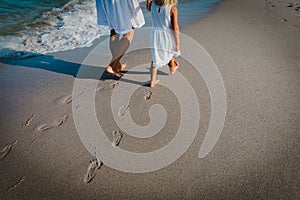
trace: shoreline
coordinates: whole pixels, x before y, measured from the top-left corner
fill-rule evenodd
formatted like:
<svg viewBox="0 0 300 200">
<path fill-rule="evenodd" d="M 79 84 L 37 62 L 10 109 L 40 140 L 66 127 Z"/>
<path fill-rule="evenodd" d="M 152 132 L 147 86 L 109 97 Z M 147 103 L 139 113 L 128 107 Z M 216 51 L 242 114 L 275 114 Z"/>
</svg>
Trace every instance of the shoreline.
<svg viewBox="0 0 300 200">
<path fill-rule="evenodd" d="M 59 52 L 66 51 L 93 46 L 100 37 L 106 37 L 109 33 L 108 27 L 97 25 L 95 22 L 96 15 L 93 2 L 90 2 L 77 5 L 75 1 L 71 1 L 58 10 L 53 11 L 53 15 L 46 13 L 47 17 L 43 17 L 39 23 L 30 28 L 25 28 L 13 34 L 4 35 L 0 35 L 0 44 L 2 47 L 0 50 L 0 59 L 23 59 L 41 55 L 53 54 Z M 212 7 L 220 0 L 214 0 L 211 2 L 205 2 L 192 0 L 184 3 L 180 3 L 181 10 L 179 18 L 182 20 L 178 23 L 187 24 L 200 19 L 212 11 Z M 146 21 L 145 27 L 151 26 L 150 14 L 146 10 L 146 2 L 141 2 L 141 7 L 144 12 Z M 189 12 L 193 9 L 192 13 Z"/>
<path fill-rule="evenodd" d="M 298 29 L 289 24 L 291 20 L 282 23 L 281 17 L 270 15 L 264 1 L 256 0 L 241 1 L 237 0 L 228 0 L 218 3 L 210 14 L 198 21 L 183 27 L 181 31 L 194 39 L 204 47 L 216 63 L 224 81 L 227 97 L 227 112 L 225 124 L 222 134 L 217 144 L 209 155 L 202 159 L 197 157 L 210 120 L 210 94 L 202 77 L 194 73 L 192 66 L 183 58 L 179 58 L 180 65 L 179 72 L 187 77 L 195 90 L 200 103 L 201 118 L 198 133 L 193 143 L 185 154 L 169 166 L 158 171 L 142 174 L 129 174 L 112 169 L 104 164 L 89 185 L 82 181 L 90 160 L 94 158 L 85 148 L 78 136 L 73 119 L 71 94 L 73 90 L 74 78 L 83 60 L 102 39 L 97 40 L 93 46 L 26 59 L 1 61 L 0 74 L 0 92 L 1 96 L 0 107 L 0 150 L 7 144 L 12 143 L 12 149 L 6 157 L 0 160 L 0 198 L 9 199 L 29 198 L 34 199 L 93 199 L 97 198 L 110 199 L 276 199 L 297 199 L 300 195 L 297 187 L 300 183 L 295 177 L 299 177 L 299 113 L 299 79 L 300 45 L 296 43 L 300 38 Z M 166 122 L 163 132 L 150 139 L 139 140 L 124 134 L 119 147 L 134 152 L 148 152 L 161 148 L 172 140 L 176 132 L 178 117 L 177 103 L 168 96 L 168 91 L 162 87 L 151 89 L 152 96 L 149 102 L 144 99 L 145 92 L 150 89 L 142 85 L 135 93 L 130 104 L 130 113 L 139 124 L 147 124 L 149 120 L 148 111 L 151 104 L 160 103 L 173 112 L 174 119 Z M 114 79 L 99 82 L 95 100 L 98 119 L 110 140 L 114 139 L 110 133 L 118 128 L 112 118 L 109 99 L 116 84 Z M 129 71 L 133 66 L 150 62 L 151 57 L 147 49 L 128 53 L 122 60 L 127 63 Z M 280 1 L 272 0 L 274 6 Z M 95 73 L 99 68 L 90 68 Z M 46 124 L 50 129 L 44 129 Z M 169 73 L 166 68 L 162 71 Z"/>
</svg>

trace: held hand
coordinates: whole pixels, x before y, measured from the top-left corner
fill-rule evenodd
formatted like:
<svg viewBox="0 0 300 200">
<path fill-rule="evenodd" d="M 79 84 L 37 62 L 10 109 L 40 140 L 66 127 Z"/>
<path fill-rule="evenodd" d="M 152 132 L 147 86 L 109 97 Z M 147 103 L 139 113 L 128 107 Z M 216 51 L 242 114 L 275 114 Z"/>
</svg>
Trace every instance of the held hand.
<svg viewBox="0 0 300 200">
<path fill-rule="evenodd" d="M 151 11 L 151 6 L 152 0 L 147 0 L 146 7 L 149 12 Z"/>
</svg>

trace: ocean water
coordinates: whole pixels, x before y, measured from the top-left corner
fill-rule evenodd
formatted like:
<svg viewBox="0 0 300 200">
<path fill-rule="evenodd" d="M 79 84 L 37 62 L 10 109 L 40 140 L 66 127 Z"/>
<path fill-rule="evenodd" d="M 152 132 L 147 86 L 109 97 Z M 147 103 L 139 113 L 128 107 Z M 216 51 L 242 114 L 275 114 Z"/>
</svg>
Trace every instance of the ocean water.
<svg viewBox="0 0 300 200">
<path fill-rule="evenodd" d="M 109 34 L 108 27 L 100 26 L 96 25 L 96 15 L 95 0 L 0 0 L 0 59 L 14 59 L 30 57 L 36 55 L 68 50 L 80 47 L 86 47 L 91 46 L 96 39 Z M 222 0 L 179 0 L 179 23 L 186 24 L 198 19 L 208 14 L 216 3 Z M 146 20 L 146 26 L 151 26 L 150 16 L 145 10 L 145 0 L 139 0 L 144 11 Z"/>
</svg>

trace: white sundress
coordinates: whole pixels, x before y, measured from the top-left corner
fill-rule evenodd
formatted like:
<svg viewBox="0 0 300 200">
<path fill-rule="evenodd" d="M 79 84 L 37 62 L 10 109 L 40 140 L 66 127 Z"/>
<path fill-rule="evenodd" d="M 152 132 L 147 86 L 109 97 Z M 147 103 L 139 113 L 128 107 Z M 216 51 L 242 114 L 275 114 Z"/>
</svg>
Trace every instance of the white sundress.
<svg viewBox="0 0 300 200">
<path fill-rule="evenodd" d="M 129 33 L 132 29 L 132 27 L 137 28 L 142 27 L 145 23 L 144 17 L 141 9 L 137 0 L 96 0 L 97 17 L 97 21 L 98 25 L 109 26 L 110 29 L 114 29 L 116 33 L 120 34 L 124 34 Z"/>
<path fill-rule="evenodd" d="M 161 6 L 161 7 L 152 2 L 151 11 L 152 24 L 152 28 L 150 40 L 151 49 L 153 65 L 155 67 L 160 68 L 169 63 L 172 57 L 176 57 L 180 55 L 180 52 L 176 52 L 176 48 L 174 32 L 171 28 L 172 28 L 170 12 L 173 5 Z"/>
</svg>

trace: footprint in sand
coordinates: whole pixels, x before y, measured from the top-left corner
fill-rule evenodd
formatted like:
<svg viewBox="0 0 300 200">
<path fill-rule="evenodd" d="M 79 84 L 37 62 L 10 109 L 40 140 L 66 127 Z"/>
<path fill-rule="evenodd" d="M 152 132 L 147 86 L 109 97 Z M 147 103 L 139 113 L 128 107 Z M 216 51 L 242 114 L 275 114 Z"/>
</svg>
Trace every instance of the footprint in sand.
<svg viewBox="0 0 300 200">
<path fill-rule="evenodd" d="M 2 159 L 6 157 L 9 153 L 11 150 L 13 146 L 14 145 L 18 142 L 17 141 L 16 139 L 15 141 L 9 144 L 6 144 L 0 152 L 0 159 Z"/>
<path fill-rule="evenodd" d="M 54 127 L 54 126 L 46 124 L 39 126 L 37 129 L 38 132 L 42 132 L 50 129 Z"/>
<path fill-rule="evenodd" d="M 27 127 L 31 124 L 32 121 L 35 116 L 35 114 L 32 114 L 30 118 L 28 118 L 24 124 L 22 126 L 23 129 Z"/>
<path fill-rule="evenodd" d="M 120 83 L 118 82 L 114 82 L 110 84 L 110 87 L 113 89 Z"/>
<path fill-rule="evenodd" d="M 96 89 L 97 92 L 101 92 L 101 91 L 105 90 L 105 87 L 101 86 Z"/>
<path fill-rule="evenodd" d="M 146 100 L 150 100 L 151 96 L 152 96 L 152 92 L 148 90 L 147 89 L 144 93 L 144 99 Z"/>
<path fill-rule="evenodd" d="M 112 144 L 114 146 L 118 146 L 119 145 L 121 140 L 123 136 L 123 134 L 121 130 L 116 130 L 112 132 L 112 134 L 114 138 Z"/>
<path fill-rule="evenodd" d="M 7 189 L 7 192 L 9 192 L 13 190 L 19 185 L 23 182 L 25 181 L 26 177 L 25 176 L 23 177 L 17 182 L 11 186 Z"/>
<path fill-rule="evenodd" d="M 49 124 L 45 124 L 38 127 L 37 130 L 39 132 L 43 132 L 52 128 L 61 126 L 64 123 L 68 120 L 69 116 L 67 115 L 63 116 L 62 118 L 56 119 L 53 123 Z"/>
<path fill-rule="evenodd" d="M 62 102 L 64 104 L 68 104 L 72 102 L 72 95 L 68 95 L 70 96 L 65 97 Z"/>
<path fill-rule="evenodd" d="M 90 164 L 87 169 L 86 173 L 84 177 L 84 183 L 88 183 L 95 177 L 96 173 L 96 171 L 100 169 L 103 164 L 99 159 L 92 159 L 94 160 L 90 161 Z"/>
<path fill-rule="evenodd" d="M 53 125 L 57 127 L 61 126 L 61 125 L 67 121 L 69 117 L 70 116 L 66 115 L 61 118 L 56 120 L 55 121 Z"/>
<path fill-rule="evenodd" d="M 129 108 L 129 105 L 124 105 L 120 107 L 118 115 L 120 116 L 124 116 Z"/>
<path fill-rule="evenodd" d="M 71 103 L 73 99 L 72 98 L 72 94 L 70 94 L 70 95 L 59 97 L 56 102 L 57 104 L 62 105 L 70 104 Z"/>
<path fill-rule="evenodd" d="M 108 85 L 104 85 L 100 86 L 95 90 L 98 92 L 99 92 L 110 89 L 114 89 L 119 83 L 118 81 L 114 81 L 116 82 L 108 83 Z"/>
</svg>

